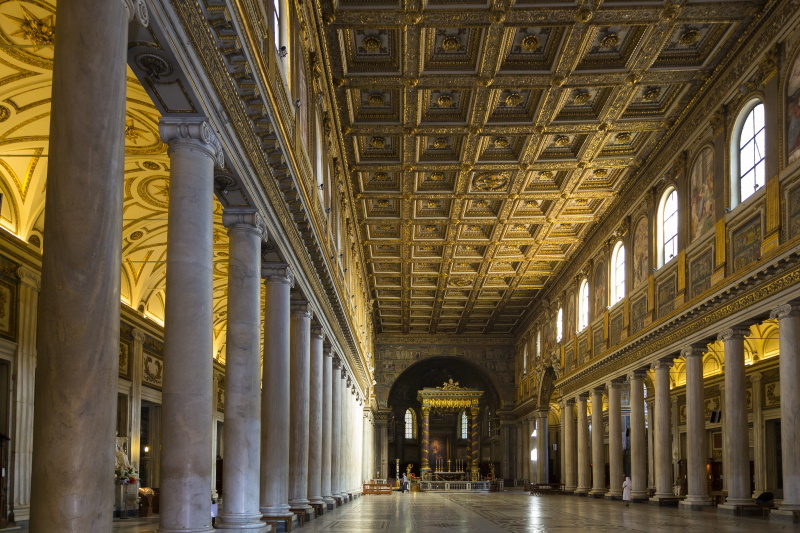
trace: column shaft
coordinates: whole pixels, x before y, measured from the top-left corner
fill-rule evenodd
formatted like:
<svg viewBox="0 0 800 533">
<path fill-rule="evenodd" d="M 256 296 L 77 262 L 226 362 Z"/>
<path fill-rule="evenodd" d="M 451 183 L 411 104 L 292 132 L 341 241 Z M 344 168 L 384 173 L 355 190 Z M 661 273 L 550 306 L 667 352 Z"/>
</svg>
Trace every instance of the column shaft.
<svg viewBox="0 0 800 533">
<path fill-rule="evenodd" d="M 749 329 L 730 329 L 720 333 L 719 337 L 724 343 L 725 411 L 725 427 L 723 443 L 728 452 L 724 466 L 727 482 L 728 495 L 726 505 L 752 504 L 750 486 L 749 461 L 749 432 L 744 391 L 746 391 L 744 347 L 744 337 L 749 334 Z"/>
<path fill-rule="evenodd" d="M 308 495 L 309 441 L 310 357 L 310 325 L 312 314 L 308 302 L 303 300 L 293 300 L 291 304 L 290 335 L 291 362 L 290 367 L 291 384 L 290 388 L 291 408 L 290 430 L 291 434 L 290 449 L 289 481 L 290 485 L 289 503 L 292 510 L 310 510 Z"/>
<path fill-rule="evenodd" d="M 616 499 L 621 499 L 622 495 L 623 472 L 622 459 L 622 431 L 621 392 L 622 383 L 618 381 L 612 381 L 608 386 L 608 400 L 609 436 L 608 440 L 609 458 L 609 490 L 607 496 Z"/>
<path fill-rule="evenodd" d="M 422 432 L 420 444 L 421 462 L 421 471 L 424 472 L 430 470 L 429 445 L 429 420 L 430 408 L 424 405 L 421 410 L 422 416 Z M 471 434 L 470 436 L 470 455 L 471 453 Z"/>
<path fill-rule="evenodd" d="M 274 263 L 263 263 L 262 276 L 265 280 L 264 343 L 264 378 L 262 382 L 262 420 L 261 433 L 260 510 L 264 518 L 283 519 L 292 516 L 288 503 L 289 495 L 290 400 L 290 290 L 294 282 L 293 274 L 287 265 Z"/>
<path fill-rule="evenodd" d="M 780 387 L 781 435 L 783 481 L 783 500 L 780 506 L 780 511 L 800 511 L 800 457 L 797 452 L 797 444 L 800 440 L 800 381 L 800 330 L 800 307 L 796 304 L 788 304 L 775 309 L 770 316 L 779 321 L 779 333 L 780 359 L 779 363 Z"/>
<path fill-rule="evenodd" d="M 577 464 L 578 486 L 575 492 L 578 494 L 587 494 L 590 490 L 589 451 L 589 436 L 587 407 L 588 393 L 583 393 L 578 396 L 577 407 Z"/>
<path fill-rule="evenodd" d="M 114 466 L 116 400 L 119 350 L 120 290 L 127 35 L 128 15 L 122 1 L 77 0 L 58 3 L 56 10 L 59 34 L 54 56 L 46 205 L 42 289 L 38 321 L 32 454 L 39 459 L 32 463 L 30 530 L 35 533 L 52 531 L 55 526 L 65 533 L 89 533 L 110 531 L 114 493 L 109 485 Z M 63 484 L 54 480 L 68 480 L 70 490 L 64 490 Z"/>
<path fill-rule="evenodd" d="M 764 424 L 764 419 L 762 403 L 762 373 L 756 372 L 749 376 L 751 383 L 752 411 L 753 440 L 754 460 L 754 488 L 752 497 L 757 498 L 763 492 L 767 491 L 766 480 L 766 473 L 767 467 L 765 443 Z"/>
<path fill-rule="evenodd" d="M 604 438 L 604 428 L 602 404 L 602 388 L 595 388 L 592 392 L 592 430 L 591 434 L 592 448 L 592 489 L 590 493 L 595 496 L 600 496 L 604 495 L 606 491 L 605 482 L 605 461 Z"/>
<path fill-rule="evenodd" d="M 261 422 L 260 417 L 260 357 L 261 335 L 260 326 L 261 314 L 260 306 L 261 244 L 264 228 L 262 220 L 255 209 L 227 208 L 223 213 L 223 223 L 229 230 L 228 300 L 227 308 L 225 395 L 226 416 L 223 428 L 225 447 L 225 473 L 223 480 L 224 505 L 217 528 L 233 530 L 251 530 L 265 527 L 259 509 L 260 437 Z"/>
<path fill-rule="evenodd" d="M 536 421 L 537 427 L 536 445 L 537 453 L 537 476 L 538 483 L 549 483 L 549 457 L 548 453 L 549 449 L 548 443 L 549 439 L 548 417 L 549 409 L 546 411 L 543 410 L 538 412 Z"/>
<path fill-rule="evenodd" d="M 310 371 L 309 434 L 308 477 L 308 498 L 311 504 L 324 504 L 322 489 L 322 465 L 323 401 L 323 375 L 324 371 L 323 352 L 323 338 L 321 326 L 313 326 L 311 330 Z"/>
<path fill-rule="evenodd" d="M 342 437 L 341 424 L 342 416 L 341 393 L 341 361 L 338 356 L 334 356 L 332 362 L 332 383 L 331 406 L 332 417 L 331 450 L 331 487 L 332 497 L 337 498 L 342 498 L 341 471 L 341 460 Z"/>
<path fill-rule="evenodd" d="M 161 118 L 161 136 L 169 144 L 170 170 L 166 285 L 164 378 L 163 383 L 162 485 L 159 532 L 212 531 L 210 515 L 212 433 L 213 369 L 213 170 L 220 144 L 208 123 L 190 119 Z"/>
<path fill-rule="evenodd" d="M 630 421 L 631 465 L 631 480 L 632 484 L 631 495 L 631 500 L 643 500 L 647 498 L 647 464 L 646 441 L 644 389 L 643 377 L 645 373 L 641 371 L 635 371 L 630 376 L 630 401 L 631 417 Z"/>
<path fill-rule="evenodd" d="M 577 464 L 576 449 L 576 442 L 574 414 L 575 399 L 570 399 L 565 402 L 562 414 L 562 425 L 564 437 L 564 449 L 562 455 L 564 463 L 565 480 L 564 480 L 566 492 L 570 493 L 575 491 L 577 487 L 576 468 Z"/>
<path fill-rule="evenodd" d="M 479 453 L 478 436 L 478 425 L 479 407 L 470 407 L 470 470 L 472 479 L 477 479 L 478 475 Z"/>
<path fill-rule="evenodd" d="M 683 354 L 685 360 L 686 386 L 687 482 L 687 493 L 685 501 L 681 504 L 697 507 L 711 505 L 708 493 L 706 463 L 707 458 L 703 377 L 703 355 L 706 347 L 698 345 L 684 349 Z"/>
<path fill-rule="evenodd" d="M 322 440 L 321 471 L 321 484 L 322 498 L 329 508 L 333 508 L 335 501 L 332 496 L 331 476 L 332 408 L 332 354 L 330 345 L 324 345 L 323 350 L 324 358 L 322 396 L 323 400 L 322 405 Z"/>
<path fill-rule="evenodd" d="M 653 500 L 674 498 L 674 494 L 672 490 L 672 468 L 671 449 L 669 375 L 672 361 L 659 361 L 653 365 L 655 369 L 655 408 L 654 419 L 655 424 L 654 433 L 654 462 L 656 491 Z"/>
</svg>

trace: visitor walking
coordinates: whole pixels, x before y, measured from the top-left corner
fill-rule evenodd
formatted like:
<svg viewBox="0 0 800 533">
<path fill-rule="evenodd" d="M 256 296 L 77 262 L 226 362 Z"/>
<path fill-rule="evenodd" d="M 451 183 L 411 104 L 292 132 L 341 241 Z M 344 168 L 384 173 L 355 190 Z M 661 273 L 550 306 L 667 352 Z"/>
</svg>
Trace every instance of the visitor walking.
<svg viewBox="0 0 800 533">
<path fill-rule="evenodd" d="M 625 506 L 628 507 L 630 499 L 632 483 L 630 477 L 626 476 L 625 480 L 622 485 L 623 493 L 622 498 L 625 503 Z"/>
</svg>

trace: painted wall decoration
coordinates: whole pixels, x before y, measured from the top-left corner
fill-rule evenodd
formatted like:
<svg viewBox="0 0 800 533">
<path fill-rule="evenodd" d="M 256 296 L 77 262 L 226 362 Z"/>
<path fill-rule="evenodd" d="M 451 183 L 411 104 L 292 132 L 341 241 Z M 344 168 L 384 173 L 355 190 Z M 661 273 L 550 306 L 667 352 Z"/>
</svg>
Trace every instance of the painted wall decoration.
<svg viewBox="0 0 800 533">
<path fill-rule="evenodd" d="M 610 325 L 610 345 L 614 346 L 620 343 L 622 335 L 623 325 L 623 314 L 620 312 L 611 318 Z"/>
<path fill-rule="evenodd" d="M 791 68 L 787 85 L 787 98 L 786 102 L 787 118 L 787 148 L 788 162 L 791 163 L 800 158 L 800 54 L 798 54 Z"/>
<path fill-rule="evenodd" d="M 566 302 L 564 320 L 564 339 L 567 340 L 571 339 L 575 331 L 575 295 L 573 292 L 569 292 L 566 298 Z"/>
<path fill-rule="evenodd" d="M 554 331 L 552 336 L 551 333 L 551 325 L 550 320 L 544 320 L 542 327 L 542 351 L 541 356 L 545 356 L 550 352 L 553 342 Z"/>
<path fill-rule="evenodd" d="M 788 227 L 789 237 L 793 237 L 800 234 L 800 186 L 797 186 L 789 192 L 787 205 L 789 213 L 789 223 Z"/>
<path fill-rule="evenodd" d="M 659 284 L 657 292 L 658 314 L 659 318 L 663 317 L 672 312 L 674 308 L 674 300 L 676 296 L 676 280 L 675 276 L 670 276 L 669 278 Z"/>
<path fill-rule="evenodd" d="M 578 356 L 579 364 L 583 364 L 588 358 L 588 341 L 586 337 L 583 337 L 578 343 Z"/>
<path fill-rule="evenodd" d="M 119 365 L 119 376 L 128 379 L 130 378 L 130 362 L 132 351 L 130 343 L 126 341 L 120 340 Z"/>
<path fill-rule="evenodd" d="M 17 289 L 15 284 L 9 282 L 4 279 L 0 279 L 0 335 L 13 339 L 16 337 L 16 313 L 17 309 L 16 300 L 16 295 Z"/>
<path fill-rule="evenodd" d="M 575 367 L 575 363 L 574 352 L 572 348 L 568 348 L 565 353 L 565 367 L 567 372 L 572 371 Z"/>
<path fill-rule="evenodd" d="M 607 280 L 605 264 L 601 260 L 598 264 L 595 269 L 592 288 L 594 297 L 593 301 L 594 317 L 596 318 L 601 316 L 607 307 Z"/>
<path fill-rule="evenodd" d="M 593 346 L 594 356 L 597 356 L 605 350 L 605 335 L 603 329 L 603 325 L 599 324 L 593 331 Z"/>
<path fill-rule="evenodd" d="M 710 288 L 711 284 L 711 278 L 713 267 L 713 262 L 712 249 L 709 249 L 691 262 L 690 269 L 690 284 L 692 297 L 699 295 Z"/>
<path fill-rule="evenodd" d="M 159 356 L 144 349 L 143 354 L 143 384 L 161 390 L 163 383 L 163 359 Z"/>
<path fill-rule="evenodd" d="M 713 188 L 714 174 L 714 154 L 711 147 L 705 147 L 698 155 L 693 166 L 690 178 L 690 203 L 691 215 L 690 220 L 691 240 L 694 240 L 714 226 L 714 192 Z"/>
<path fill-rule="evenodd" d="M 448 459 L 452 459 L 450 455 L 449 436 L 443 435 L 431 436 L 429 452 L 429 461 L 433 469 L 437 464 L 446 471 L 447 467 L 446 463 Z"/>
<path fill-rule="evenodd" d="M 644 328 L 644 323 L 647 312 L 647 295 L 645 294 L 635 301 L 634 301 L 631 307 L 631 333 L 636 333 Z"/>
<path fill-rule="evenodd" d="M 633 238 L 633 259 L 632 263 L 633 271 L 633 286 L 637 286 L 646 281 L 648 276 L 648 258 L 649 238 L 648 219 L 642 216 L 637 222 L 634 229 Z"/>
<path fill-rule="evenodd" d="M 732 248 L 733 266 L 734 270 L 738 270 L 760 259 L 761 239 L 761 218 L 760 214 L 744 224 L 733 233 L 732 244 Z"/>
</svg>

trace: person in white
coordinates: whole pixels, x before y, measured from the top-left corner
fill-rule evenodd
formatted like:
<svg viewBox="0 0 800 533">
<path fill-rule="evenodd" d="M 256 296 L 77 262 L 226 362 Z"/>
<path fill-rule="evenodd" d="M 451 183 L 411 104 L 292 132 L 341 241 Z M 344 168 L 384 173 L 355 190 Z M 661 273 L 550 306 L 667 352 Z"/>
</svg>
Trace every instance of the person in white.
<svg viewBox="0 0 800 533">
<path fill-rule="evenodd" d="M 623 492 L 622 498 L 625 503 L 625 507 L 629 506 L 630 497 L 631 493 L 632 482 L 630 477 L 626 477 L 624 482 L 622 486 Z"/>
</svg>

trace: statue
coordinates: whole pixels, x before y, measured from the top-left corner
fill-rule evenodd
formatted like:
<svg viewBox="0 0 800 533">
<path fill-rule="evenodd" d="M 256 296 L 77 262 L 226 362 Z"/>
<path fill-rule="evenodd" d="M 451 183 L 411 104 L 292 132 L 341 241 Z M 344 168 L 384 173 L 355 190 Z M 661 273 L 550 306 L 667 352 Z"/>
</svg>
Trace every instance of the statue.
<svg viewBox="0 0 800 533">
<path fill-rule="evenodd" d="M 131 468 L 132 465 L 124 449 L 124 445 L 127 441 L 127 439 L 118 437 L 116 438 L 115 461 L 115 469 L 124 468 Z"/>
</svg>

